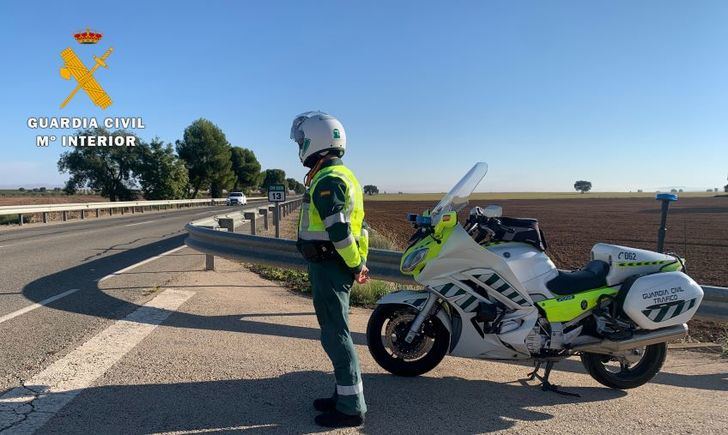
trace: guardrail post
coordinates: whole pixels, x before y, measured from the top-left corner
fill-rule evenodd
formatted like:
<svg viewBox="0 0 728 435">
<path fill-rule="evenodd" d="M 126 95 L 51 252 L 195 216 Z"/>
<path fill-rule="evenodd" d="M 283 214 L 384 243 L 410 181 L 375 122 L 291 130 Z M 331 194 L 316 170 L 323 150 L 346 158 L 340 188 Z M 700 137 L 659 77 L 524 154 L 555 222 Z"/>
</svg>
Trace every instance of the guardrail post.
<svg viewBox="0 0 728 435">
<path fill-rule="evenodd" d="M 81 210 L 80 213 L 80 219 L 83 219 L 81 220 L 85 219 L 85 210 Z"/>
<path fill-rule="evenodd" d="M 274 216 L 275 232 L 275 236 L 276 238 L 280 238 L 280 207 L 277 203 L 274 207 Z"/>
<path fill-rule="evenodd" d="M 131 209 L 132 214 L 135 214 L 136 212 L 136 207 L 132 206 Z"/>
<path fill-rule="evenodd" d="M 144 208 L 146 208 L 142 205 L 140 208 L 140 213 L 144 213 Z"/>
<path fill-rule="evenodd" d="M 123 215 L 125 214 L 125 209 L 126 208 L 122 207 L 120 209 L 120 214 Z"/>
<path fill-rule="evenodd" d="M 245 219 L 249 219 L 250 221 L 250 227 L 251 235 L 256 235 L 256 214 L 253 212 L 244 212 L 243 214 Z"/>
<path fill-rule="evenodd" d="M 43 223 L 47 223 L 48 221 L 48 214 L 47 212 L 43 212 L 42 215 Z"/>
<path fill-rule="evenodd" d="M 264 229 L 267 231 L 269 229 L 268 220 L 268 210 L 264 208 L 260 208 L 258 212 L 263 217 Z"/>
<path fill-rule="evenodd" d="M 205 258 L 205 270 L 208 271 L 213 271 L 214 269 L 214 256 L 206 253 Z"/>
<path fill-rule="evenodd" d="M 224 228 L 228 231 L 230 232 L 234 232 L 235 228 L 234 219 L 232 218 L 220 218 L 216 221 L 218 221 L 218 225 L 220 228 Z"/>
<path fill-rule="evenodd" d="M 24 223 L 23 219 L 23 215 L 21 214 L 19 214 L 18 217 L 19 220 L 18 221 L 20 226 L 22 226 Z"/>
<path fill-rule="evenodd" d="M 100 216 L 100 211 L 97 207 L 97 209 L 95 209 L 96 218 L 99 218 Z"/>
<path fill-rule="evenodd" d="M 67 211 L 63 210 L 65 211 L 62 211 L 62 221 L 67 221 L 68 215 L 67 216 Z"/>
</svg>

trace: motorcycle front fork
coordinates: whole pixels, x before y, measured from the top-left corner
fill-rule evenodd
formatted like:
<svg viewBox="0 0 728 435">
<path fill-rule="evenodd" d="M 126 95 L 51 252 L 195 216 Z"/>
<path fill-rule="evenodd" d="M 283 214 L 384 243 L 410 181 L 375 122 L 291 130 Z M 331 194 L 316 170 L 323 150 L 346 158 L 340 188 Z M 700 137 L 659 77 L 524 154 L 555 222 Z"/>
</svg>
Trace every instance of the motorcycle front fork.
<svg viewBox="0 0 728 435">
<path fill-rule="evenodd" d="M 408 343 L 412 343 L 416 336 L 420 334 L 420 330 L 425 320 L 433 314 L 432 312 L 439 297 L 439 296 L 428 288 L 428 299 L 415 318 L 404 340 Z"/>
</svg>

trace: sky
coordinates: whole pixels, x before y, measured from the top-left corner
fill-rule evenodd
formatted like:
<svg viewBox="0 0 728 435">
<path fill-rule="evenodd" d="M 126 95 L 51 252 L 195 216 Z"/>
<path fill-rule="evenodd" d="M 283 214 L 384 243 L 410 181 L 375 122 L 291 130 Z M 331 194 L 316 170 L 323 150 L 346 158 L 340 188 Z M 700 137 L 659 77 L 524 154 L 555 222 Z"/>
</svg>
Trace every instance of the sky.
<svg viewBox="0 0 728 435">
<path fill-rule="evenodd" d="M 719 1 L 314 1 L 175 1 L 55 2 L 3 1 L 0 5 L 0 34 L 5 68 L 0 69 L 0 187 L 61 186 L 68 175 L 59 174 L 56 166 L 62 146 L 35 147 L 35 132 L 25 125 L 30 116 L 142 117 L 146 129 L 134 131 L 146 140 L 156 137 L 173 144 L 193 120 L 204 117 L 219 125 L 232 145 L 253 149 L 264 168 L 280 168 L 301 181 L 305 173 L 289 135 L 290 123 L 297 113 L 318 109 L 337 116 L 346 128 L 348 144 L 345 160 L 363 184 L 376 184 L 381 191 L 428 192 L 448 190 L 476 161 L 486 161 L 490 168 L 480 191 L 570 191 L 578 178 L 592 181 L 595 191 L 656 190 L 674 186 L 696 191 L 725 185 L 728 170 L 728 3 Z M 75 85 L 59 77 L 60 51 L 70 46 L 88 66 L 109 47 L 115 48 L 105 68 L 94 75 L 112 98 L 113 105 L 102 111 L 80 93 L 62 110 L 58 106 Z M 88 27 L 104 35 L 98 45 L 78 45 L 71 35 Z"/>
</svg>

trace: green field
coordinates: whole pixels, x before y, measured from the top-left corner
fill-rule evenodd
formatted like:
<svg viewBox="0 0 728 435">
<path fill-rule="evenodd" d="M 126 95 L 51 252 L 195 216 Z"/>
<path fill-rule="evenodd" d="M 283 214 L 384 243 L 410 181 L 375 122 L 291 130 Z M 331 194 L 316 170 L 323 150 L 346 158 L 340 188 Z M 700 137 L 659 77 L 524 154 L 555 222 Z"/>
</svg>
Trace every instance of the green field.
<svg viewBox="0 0 728 435">
<path fill-rule="evenodd" d="M 523 200 L 544 199 L 580 199 L 599 198 L 603 199 L 608 198 L 655 198 L 656 192 L 591 192 L 582 194 L 577 192 L 476 192 L 471 195 L 470 199 L 475 201 L 488 200 L 523 199 Z M 374 195 L 364 197 L 368 201 L 437 201 L 443 197 L 446 193 L 411 193 L 395 194 L 391 193 Z M 684 192 L 677 195 L 680 197 L 710 197 L 721 195 L 721 192 L 717 193 L 711 192 Z"/>
</svg>

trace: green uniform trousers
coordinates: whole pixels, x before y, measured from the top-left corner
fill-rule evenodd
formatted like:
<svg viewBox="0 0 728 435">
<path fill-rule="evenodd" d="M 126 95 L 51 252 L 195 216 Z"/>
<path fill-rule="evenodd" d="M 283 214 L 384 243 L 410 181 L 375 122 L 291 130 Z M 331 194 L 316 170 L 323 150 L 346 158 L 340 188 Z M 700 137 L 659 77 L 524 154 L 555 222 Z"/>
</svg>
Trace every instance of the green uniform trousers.
<svg viewBox="0 0 728 435">
<path fill-rule="evenodd" d="M 317 263 L 309 263 L 308 271 L 313 293 L 313 302 L 318 322 L 321 329 L 321 342 L 324 349 L 333 364 L 336 383 L 336 389 L 334 395 L 336 399 L 336 409 L 343 413 L 351 415 L 364 414 L 367 410 L 363 394 L 360 366 L 357 354 L 350 334 L 348 320 L 350 292 L 354 279 L 352 272 L 339 260 L 328 260 Z"/>
</svg>

